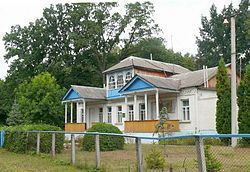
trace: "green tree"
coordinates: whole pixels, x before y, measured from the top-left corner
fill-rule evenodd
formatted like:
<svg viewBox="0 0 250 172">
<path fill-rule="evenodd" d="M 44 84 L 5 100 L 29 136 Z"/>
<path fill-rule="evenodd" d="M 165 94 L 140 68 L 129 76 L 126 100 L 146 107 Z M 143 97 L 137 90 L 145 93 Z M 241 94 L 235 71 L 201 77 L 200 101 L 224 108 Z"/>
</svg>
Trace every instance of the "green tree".
<svg viewBox="0 0 250 172">
<path fill-rule="evenodd" d="M 200 35 L 197 37 L 198 53 L 199 60 L 198 60 L 200 67 L 205 64 L 210 67 L 216 66 L 221 56 L 225 58 L 225 62 L 228 63 L 230 62 L 230 44 L 231 46 L 230 39 L 230 24 L 228 25 L 223 24 L 225 17 L 230 23 L 230 18 L 233 14 L 237 14 L 236 19 L 236 38 L 237 60 L 240 54 L 244 54 L 245 58 L 242 61 L 242 65 L 243 71 L 250 60 L 250 53 L 249 49 L 250 45 L 250 39 L 247 35 L 247 30 L 246 21 L 249 20 L 249 12 L 248 8 L 250 4 L 249 5 L 249 0 L 241 0 L 241 2 L 238 9 L 234 9 L 232 4 L 225 8 L 219 14 L 215 5 L 210 8 L 210 20 L 207 16 L 202 16 L 201 21 Z"/>
<path fill-rule="evenodd" d="M 250 133 L 250 65 L 248 65 L 246 69 L 246 74 L 245 72 L 244 78 L 240 83 L 240 85 L 238 89 L 238 105 L 239 109 L 238 113 L 239 131 L 239 133 L 243 134 Z M 241 140 L 243 144 L 250 144 L 250 140 L 249 138 L 245 138 Z"/>
<path fill-rule="evenodd" d="M 217 73 L 216 78 L 217 82 L 216 87 L 217 95 L 218 101 L 217 99 L 216 114 L 216 129 L 219 134 L 230 134 L 231 132 L 231 100 L 230 81 L 228 76 L 226 66 L 225 68 L 225 63 L 223 59 L 220 59 Z M 231 140 L 227 139 L 222 139 L 222 140 L 225 144 L 229 144 Z"/>
<path fill-rule="evenodd" d="M 36 76 L 29 81 L 25 81 L 17 87 L 16 94 L 17 100 L 19 104 L 20 110 L 24 116 L 24 122 L 27 124 L 31 124 L 35 123 L 36 124 L 41 123 L 53 125 L 57 126 L 62 127 L 64 123 L 63 107 L 61 103 L 61 100 L 65 92 L 65 89 L 63 89 L 56 83 L 56 79 L 50 74 L 45 72 Z"/>
<path fill-rule="evenodd" d="M 9 77 L 17 77 L 23 80 L 36 75 L 42 72 L 47 71 L 53 75 L 61 86 L 68 88 L 72 84 L 102 86 L 103 71 L 109 66 L 108 61 L 114 61 L 111 59 L 118 56 L 114 50 L 117 46 L 121 48 L 120 57 L 126 57 L 127 51 L 131 45 L 158 32 L 159 30 L 152 17 L 154 10 L 153 4 L 149 2 L 138 3 L 140 2 L 126 4 L 125 9 L 125 15 L 117 12 L 118 3 L 93 3 L 63 4 L 53 5 L 44 9 L 43 16 L 27 26 L 23 27 L 17 25 L 12 27 L 10 33 L 7 33 L 4 37 L 6 51 L 5 60 L 10 61 L 15 60 L 10 64 Z"/>
<path fill-rule="evenodd" d="M 23 124 L 24 120 L 23 115 L 20 110 L 18 103 L 17 104 L 16 100 L 15 98 L 13 105 L 12 104 L 12 108 L 8 116 L 6 123 L 10 126 L 18 125 Z"/>
</svg>

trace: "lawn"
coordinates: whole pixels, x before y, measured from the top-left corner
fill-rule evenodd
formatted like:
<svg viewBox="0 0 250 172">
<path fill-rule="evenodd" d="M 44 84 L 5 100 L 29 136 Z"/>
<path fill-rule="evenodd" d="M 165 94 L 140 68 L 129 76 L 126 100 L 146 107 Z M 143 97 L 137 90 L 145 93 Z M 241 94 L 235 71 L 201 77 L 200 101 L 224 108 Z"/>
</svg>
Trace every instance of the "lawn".
<svg viewBox="0 0 250 172">
<path fill-rule="evenodd" d="M 63 171 L 93 171 L 93 168 L 89 168 L 95 166 L 95 152 L 84 152 L 78 149 L 76 153 L 76 164 L 74 167 L 70 165 L 70 150 L 64 150 L 61 154 L 57 154 L 55 158 L 52 158 L 48 155 L 27 155 L 11 153 L 3 149 L 0 149 L 0 171 L 49 171 Z M 223 171 L 232 172 L 250 172 L 250 148 L 238 148 L 234 149 L 229 147 L 219 146 L 212 146 L 211 151 L 218 160 L 222 163 Z M 101 152 L 101 165 L 103 170 L 108 172 L 117 171 L 125 172 L 132 171 L 136 171 L 136 163 L 135 144 L 126 144 L 124 150 L 105 152 Z M 179 146 L 167 145 L 165 154 L 166 158 L 167 166 L 166 168 L 169 169 L 171 165 L 174 172 L 183 171 L 187 170 L 188 172 L 197 171 L 196 154 L 195 146 Z M 157 147 L 163 151 L 164 150 L 162 145 L 156 145 L 146 144 L 142 146 L 143 150 L 143 158 L 145 158 L 153 146 Z M 144 165 L 145 171 L 152 171 L 147 169 L 146 168 L 146 164 L 144 160 Z"/>
</svg>

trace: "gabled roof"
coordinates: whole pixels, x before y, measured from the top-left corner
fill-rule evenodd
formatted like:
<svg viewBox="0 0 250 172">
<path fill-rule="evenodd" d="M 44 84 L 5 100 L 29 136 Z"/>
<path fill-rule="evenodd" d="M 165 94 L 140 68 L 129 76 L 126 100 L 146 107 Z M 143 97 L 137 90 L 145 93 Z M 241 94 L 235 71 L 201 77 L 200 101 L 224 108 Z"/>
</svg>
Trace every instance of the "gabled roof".
<svg viewBox="0 0 250 172">
<path fill-rule="evenodd" d="M 75 96 L 77 93 L 78 97 L 74 96 L 73 95 L 73 99 L 77 98 L 90 99 L 100 99 L 105 100 L 106 98 L 106 90 L 105 88 L 91 87 L 85 86 L 71 85 L 71 89 L 66 93 L 63 99 L 64 100 L 68 100 L 66 99 L 69 95 L 69 94 L 73 93 Z M 73 90 L 74 92 L 71 91 Z"/>
<path fill-rule="evenodd" d="M 142 58 L 131 56 L 123 60 L 117 64 L 104 71 L 103 73 L 106 73 L 114 71 L 121 69 L 134 67 L 150 69 L 151 70 L 163 71 L 177 74 L 182 73 L 189 72 L 190 70 L 179 65 L 168 63 Z"/>
<path fill-rule="evenodd" d="M 180 74 L 174 75 L 168 78 L 171 79 L 175 79 L 180 80 L 180 83 L 179 88 L 184 88 L 196 86 L 200 86 L 200 85 L 204 84 L 204 70 L 196 70 L 198 71 L 194 71 Z M 214 67 L 212 68 L 208 68 L 207 70 L 208 76 L 208 80 L 212 78 L 212 77 L 216 75 L 218 67 Z"/>
</svg>

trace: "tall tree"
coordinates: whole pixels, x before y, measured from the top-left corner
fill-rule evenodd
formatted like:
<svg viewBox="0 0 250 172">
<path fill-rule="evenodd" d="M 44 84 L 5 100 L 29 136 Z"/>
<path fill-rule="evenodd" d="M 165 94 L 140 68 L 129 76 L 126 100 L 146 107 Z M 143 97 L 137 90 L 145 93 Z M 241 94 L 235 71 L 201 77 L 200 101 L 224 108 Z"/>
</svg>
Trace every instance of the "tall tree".
<svg viewBox="0 0 250 172">
<path fill-rule="evenodd" d="M 220 59 L 218 69 L 216 77 L 217 82 L 216 87 L 217 95 L 218 101 L 217 99 L 216 114 L 216 129 L 219 134 L 230 134 L 231 132 L 231 100 L 230 81 L 228 76 L 226 66 L 225 68 L 225 63 L 223 59 Z M 222 140 L 225 144 L 229 144 L 231 140 L 227 139 L 222 139 Z"/>
<path fill-rule="evenodd" d="M 238 104 L 239 110 L 238 115 L 239 129 L 239 133 L 243 134 L 250 133 L 250 65 L 248 65 L 246 69 L 246 72 L 244 76 L 244 79 L 242 80 L 238 89 Z M 250 139 L 248 138 L 244 138 L 243 140 L 242 138 L 243 144 L 247 144 L 250 145 Z"/>
<path fill-rule="evenodd" d="M 109 59 L 114 57 L 114 50 L 118 45 L 122 50 L 120 55 L 120 59 L 126 56 L 127 50 L 133 44 L 158 32 L 159 30 L 152 17 L 154 10 L 153 4 L 149 2 L 137 3 L 126 4 L 125 9 L 125 15 L 117 12 L 118 3 L 100 3 L 64 4 L 52 5 L 48 8 L 44 8 L 43 17 L 30 24 L 29 26 L 22 27 L 18 25 L 12 27 L 10 32 L 5 35 L 3 39 L 5 42 L 6 51 L 5 60 L 9 61 L 13 61 L 10 66 L 9 75 L 23 79 L 34 76 L 42 72 L 47 71 L 56 77 L 60 85 L 67 88 L 72 84 L 91 85 L 98 86 L 102 86 L 102 72 L 107 68 Z"/>
<path fill-rule="evenodd" d="M 16 97 L 20 107 L 20 111 L 24 114 L 24 123 L 42 123 L 54 125 L 61 127 L 63 127 L 64 121 L 63 111 L 63 107 L 61 103 L 61 99 L 65 93 L 65 89 L 63 89 L 56 83 L 56 79 L 48 73 L 44 72 L 36 76 L 29 81 L 25 81 L 20 85 L 16 91 Z"/>
<path fill-rule="evenodd" d="M 226 26 L 223 22 L 225 18 L 230 22 L 230 17 L 236 14 L 236 40 L 237 58 L 238 59 L 241 54 L 245 57 L 242 61 L 242 65 L 243 71 L 250 60 L 250 53 L 249 49 L 250 45 L 250 40 L 247 34 L 247 26 L 246 21 L 249 20 L 249 12 L 248 8 L 250 4 L 248 0 L 241 0 L 241 2 L 238 9 L 234 9 L 231 3 L 227 8 L 225 7 L 219 14 L 216 7 L 217 6 L 212 5 L 210 12 L 210 20 L 208 17 L 202 16 L 201 21 L 200 35 L 201 36 L 197 37 L 198 53 L 200 68 L 204 64 L 210 66 L 216 66 L 222 55 L 225 59 L 225 62 L 228 63 L 230 62 L 231 47 L 230 38 L 230 24 Z M 239 60 L 237 60 L 238 64 Z"/>
</svg>

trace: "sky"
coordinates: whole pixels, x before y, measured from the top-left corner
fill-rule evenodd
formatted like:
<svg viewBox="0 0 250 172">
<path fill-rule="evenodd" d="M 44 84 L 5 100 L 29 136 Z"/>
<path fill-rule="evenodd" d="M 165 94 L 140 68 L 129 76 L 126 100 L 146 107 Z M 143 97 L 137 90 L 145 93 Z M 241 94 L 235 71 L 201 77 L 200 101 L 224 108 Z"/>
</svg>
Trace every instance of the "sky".
<svg viewBox="0 0 250 172">
<path fill-rule="evenodd" d="M 201 25 L 201 16 L 209 16 L 209 10 L 212 4 L 215 4 L 219 11 L 226 5 L 227 6 L 232 2 L 234 7 L 238 7 L 240 0 L 154 0 L 153 2 L 155 9 L 154 19 L 163 31 L 162 36 L 167 41 L 166 46 L 169 48 L 173 48 L 174 51 L 180 52 L 184 54 L 186 53 L 197 54 L 196 36 L 199 36 L 199 28 Z M 4 79 L 6 77 L 9 64 L 6 63 L 4 59 L 4 54 L 6 53 L 2 39 L 5 34 L 10 31 L 11 27 L 18 24 L 22 26 L 25 26 L 34 21 L 42 16 L 43 9 L 47 7 L 51 4 L 71 2 L 100 2 L 96 0 L 91 1 L 67 0 L 21 0 L 23 1 L 15 0 L 1 0 L 0 3 L 0 79 Z M 130 0 L 122 0 L 118 1 L 122 7 L 126 2 L 134 2 Z"/>
</svg>

